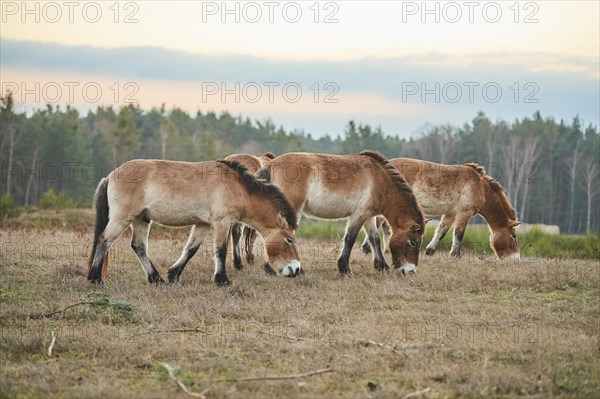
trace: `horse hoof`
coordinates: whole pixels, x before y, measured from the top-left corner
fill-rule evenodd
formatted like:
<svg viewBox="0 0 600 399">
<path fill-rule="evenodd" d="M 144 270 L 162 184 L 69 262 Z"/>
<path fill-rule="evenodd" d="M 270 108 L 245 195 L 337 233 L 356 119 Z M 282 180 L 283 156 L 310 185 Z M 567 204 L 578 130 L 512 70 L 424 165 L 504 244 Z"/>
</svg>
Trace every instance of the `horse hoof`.
<svg viewBox="0 0 600 399">
<path fill-rule="evenodd" d="M 170 273 L 168 276 L 169 285 L 170 284 L 179 284 L 179 276 L 175 274 L 171 275 Z"/>
<path fill-rule="evenodd" d="M 106 288 L 107 288 L 106 284 L 100 279 L 90 279 L 90 283 L 91 283 L 99 288 L 105 289 Z"/>
<path fill-rule="evenodd" d="M 375 269 L 378 271 L 382 272 L 386 270 L 389 270 L 389 266 L 385 261 L 383 262 L 377 262 L 377 260 L 374 264 Z"/>
<path fill-rule="evenodd" d="M 435 249 L 427 247 L 425 253 L 426 255 L 431 256 L 435 253 Z"/>
<path fill-rule="evenodd" d="M 227 277 L 226 275 L 222 274 L 216 274 L 214 277 L 214 281 L 217 285 L 218 286 L 224 286 L 229 285 L 232 283 L 231 282 Z"/>
<path fill-rule="evenodd" d="M 148 277 L 148 280 L 150 284 L 162 285 L 166 284 L 165 282 L 160 275 L 156 274 Z"/>
<path fill-rule="evenodd" d="M 243 270 L 243 265 L 241 261 L 242 260 L 234 262 L 234 268 L 237 270 Z"/>
<path fill-rule="evenodd" d="M 247 255 L 246 258 L 248 264 L 253 264 L 254 262 L 254 255 Z"/>
</svg>

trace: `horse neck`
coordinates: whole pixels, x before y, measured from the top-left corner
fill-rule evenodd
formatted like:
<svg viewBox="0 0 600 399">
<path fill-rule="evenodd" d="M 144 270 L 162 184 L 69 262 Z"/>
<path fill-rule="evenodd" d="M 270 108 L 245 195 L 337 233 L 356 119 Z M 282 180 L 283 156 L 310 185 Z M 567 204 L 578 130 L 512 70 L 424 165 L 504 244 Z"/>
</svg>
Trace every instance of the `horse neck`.
<svg viewBox="0 0 600 399">
<path fill-rule="evenodd" d="M 488 184 L 486 184 L 485 193 L 485 202 L 483 207 L 479 213 L 486 221 L 492 230 L 507 227 L 511 218 L 508 210 L 510 206 L 506 197 L 502 191 L 496 191 Z"/>
<path fill-rule="evenodd" d="M 263 236 L 277 226 L 277 220 L 278 210 L 270 200 L 265 198 L 259 198 L 259 195 L 254 194 L 247 197 L 251 199 L 247 205 L 247 209 L 245 213 L 242 221 L 256 230 Z"/>
<path fill-rule="evenodd" d="M 392 227 L 410 223 L 411 225 L 421 218 L 419 216 L 420 211 L 417 207 L 416 210 L 412 205 L 407 193 L 396 186 L 395 182 L 391 181 L 386 193 L 385 202 L 387 206 L 384 215 Z"/>
</svg>

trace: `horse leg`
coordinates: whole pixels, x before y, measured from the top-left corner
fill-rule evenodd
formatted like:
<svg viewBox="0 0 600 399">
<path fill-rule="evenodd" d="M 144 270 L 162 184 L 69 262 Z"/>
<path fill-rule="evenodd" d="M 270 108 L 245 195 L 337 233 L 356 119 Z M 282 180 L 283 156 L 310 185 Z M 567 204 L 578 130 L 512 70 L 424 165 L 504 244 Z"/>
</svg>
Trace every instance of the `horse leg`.
<svg viewBox="0 0 600 399">
<path fill-rule="evenodd" d="M 368 235 L 365 228 L 365 232 L 366 234 L 362 244 L 361 245 L 361 252 L 365 255 L 367 255 L 371 253 L 371 248 Z"/>
<path fill-rule="evenodd" d="M 463 239 L 467 224 L 471 216 L 469 215 L 462 215 L 458 217 L 454 223 L 454 232 L 451 250 L 450 251 L 451 256 L 459 258 L 461 255 L 461 243 Z"/>
<path fill-rule="evenodd" d="M 150 223 L 140 219 L 135 219 L 131 225 L 133 235 L 131 245 L 147 275 L 149 283 L 163 284 L 164 280 L 160 276 L 158 271 L 148 256 L 147 250 L 148 246 L 148 235 L 150 228 Z"/>
<path fill-rule="evenodd" d="M 248 263 L 249 264 L 253 264 L 254 262 L 255 257 L 253 253 L 253 247 L 257 237 L 257 233 L 256 230 L 246 226 L 245 229 L 249 229 L 245 233 L 246 238 L 245 241 L 246 259 Z"/>
<path fill-rule="evenodd" d="M 436 228 L 434 236 L 429 244 L 427 245 L 425 253 L 427 255 L 433 255 L 435 252 L 440 241 L 444 238 L 450 227 L 454 221 L 456 215 L 450 214 L 444 214 L 442 217 L 440 222 Z"/>
<path fill-rule="evenodd" d="M 131 222 L 124 220 L 120 220 L 115 218 L 109 221 L 98 240 L 92 264 L 87 277 L 91 282 L 103 285 L 102 276 L 102 270 L 104 266 L 106 257 L 109 250 L 114 242 L 123 232 Z"/>
<path fill-rule="evenodd" d="M 206 234 L 210 229 L 210 225 L 206 224 L 198 224 L 193 226 L 191 230 L 190 235 L 179 259 L 169 268 L 168 273 L 169 283 L 179 283 L 179 278 L 190 259 L 195 255 L 206 236 Z"/>
<path fill-rule="evenodd" d="M 361 246 L 361 251 L 366 255 L 370 254 L 371 252 L 371 247 L 369 239 L 369 234 L 366 228 L 364 228 L 366 235 Z M 377 229 L 381 226 L 383 225 L 385 229 L 385 218 L 375 217 L 371 219 L 375 220 L 375 221 L 377 228 Z"/>
<path fill-rule="evenodd" d="M 383 271 L 390 268 L 385 261 L 383 254 L 381 250 L 381 245 L 377 225 L 375 218 L 372 218 L 367 221 L 363 227 L 367 233 L 367 238 L 370 244 L 370 247 L 373 248 L 373 260 L 375 269 L 379 271 Z"/>
<path fill-rule="evenodd" d="M 348 221 L 344 237 L 344 246 L 342 251 L 338 259 L 338 269 L 341 274 L 346 275 L 351 275 L 349 264 L 349 259 L 352 248 L 355 242 L 359 232 L 365 222 L 366 222 L 367 218 L 362 217 L 359 219 L 354 219 L 350 218 Z"/>
<path fill-rule="evenodd" d="M 390 253 L 389 246 L 389 241 L 392 233 L 391 228 L 387 220 L 383 219 L 382 220 L 382 227 L 383 237 L 384 249 L 384 253 L 388 254 Z"/>
<path fill-rule="evenodd" d="M 215 258 L 215 265 L 214 282 L 219 286 L 231 284 L 227 276 L 225 266 L 227 251 L 229 224 L 220 223 L 213 226 Z"/>
<path fill-rule="evenodd" d="M 241 223 L 234 223 L 231 227 L 231 235 L 232 239 L 233 251 L 234 267 L 238 270 L 242 270 L 243 266 L 240 251 Z"/>
</svg>

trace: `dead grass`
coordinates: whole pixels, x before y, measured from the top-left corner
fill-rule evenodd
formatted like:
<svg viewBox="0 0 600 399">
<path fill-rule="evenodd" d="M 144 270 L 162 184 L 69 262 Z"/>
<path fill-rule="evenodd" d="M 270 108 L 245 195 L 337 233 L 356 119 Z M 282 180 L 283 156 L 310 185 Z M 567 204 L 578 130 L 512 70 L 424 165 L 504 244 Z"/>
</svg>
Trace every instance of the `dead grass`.
<svg viewBox="0 0 600 399">
<path fill-rule="evenodd" d="M 163 363 L 180 367 L 176 378 L 196 393 L 208 389 L 207 398 L 290 397 L 357 398 L 403 397 L 416 392 L 416 397 L 600 397 L 600 266 L 598 261 L 527 259 L 519 263 L 497 262 L 491 258 L 468 254 L 457 262 L 442 255 L 422 259 L 417 274 L 408 277 L 374 272 L 371 261 L 355 248 L 352 258 L 353 278 L 339 278 L 335 264 L 340 243 L 301 239 L 302 263 L 308 275 L 294 280 L 264 275 L 256 265 L 240 272 L 227 268 L 232 286 L 218 289 L 212 282 L 212 255 L 210 246 L 203 247 L 184 272 L 181 286 L 150 287 L 129 245 L 129 234 L 119 240 L 113 252 L 111 273 L 105 293 L 112 301 L 132 304 L 136 310 L 130 315 L 108 307 L 78 306 L 48 318 L 38 317 L 84 300 L 88 293 L 98 291 L 82 277 L 91 240 L 90 232 L 19 229 L 0 229 L 0 397 L 188 397 L 159 365 Z M 150 255 L 163 275 L 186 241 L 186 233 L 151 233 Z M 299 374 L 329 367 L 335 372 L 296 379 L 268 381 L 216 381 L 240 378 Z M 47 354 L 54 330 L 58 335 L 50 358 Z"/>
</svg>

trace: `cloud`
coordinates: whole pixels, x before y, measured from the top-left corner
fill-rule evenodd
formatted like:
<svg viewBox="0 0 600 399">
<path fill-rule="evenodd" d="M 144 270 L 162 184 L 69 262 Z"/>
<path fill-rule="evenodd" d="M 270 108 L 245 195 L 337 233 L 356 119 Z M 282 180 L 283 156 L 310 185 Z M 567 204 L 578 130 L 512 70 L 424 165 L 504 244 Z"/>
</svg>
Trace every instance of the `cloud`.
<svg viewBox="0 0 600 399">
<path fill-rule="evenodd" d="M 329 93 L 324 86 L 331 81 L 336 87 L 335 98 L 341 100 L 337 106 L 321 107 L 319 102 L 300 102 L 296 105 L 260 102 L 260 108 L 222 102 L 223 109 L 235 109 L 247 112 L 301 114 L 304 118 L 330 112 L 340 118 L 365 120 L 375 124 L 379 121 L 391 123 L 394 130 L 413 131 L 426 122 L 461 124 L 480 109 L 492 117 L 511 119 L 530 115 L 538 109 L 545 115 L 568 119 L 578 114 L 586 121 L 600 125 L 600 87 L 597 60 L 557 56 L 545 53 L 528 54 L 493 53 L 463 56 L 433 53 L 391 58 L 365 58 L 345 61 L 319 60 L 304 61 L 274 60 L 242 55 L 217 56 L 197 54 L 154 47 L 107 48 L 87 46 L 70 46 L 53 43 L 0 39 L 0 67 L 4 70 L 33 70 L 81 76 L 85 74 L 142 83 L 149 87 L 167 87 L 170 81 L 177 90 L 166 90 L 158 95 L 168 104 L 177 103 L 179 97 L 193 101 L 198 95 L 200 84 L 208 82 L 233 88 L 236 82 L 241 86 L 256 83 L 264 88 L 265 83 L 274 82 L 281 87 L 289 83 L 299 84 L 306 96 L 318 89 L 320 98 Z M 305 127 L 317 132 L 321 129 L 308 121 Z M 199 98 L 197 108 L 207 109 Z"/>
</svg>

